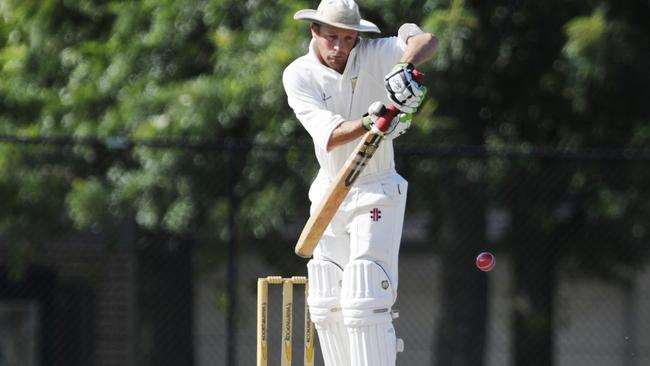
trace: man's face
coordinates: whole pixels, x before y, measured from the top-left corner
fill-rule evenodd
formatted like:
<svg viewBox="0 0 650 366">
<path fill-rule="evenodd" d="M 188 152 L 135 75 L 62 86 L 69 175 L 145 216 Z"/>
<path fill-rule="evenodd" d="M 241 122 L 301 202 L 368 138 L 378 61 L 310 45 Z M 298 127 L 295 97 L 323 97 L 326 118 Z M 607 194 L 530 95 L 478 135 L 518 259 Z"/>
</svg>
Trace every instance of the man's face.
<svg viewBox="0 0 650 366">
<path fill-rule="evenodd" d="M 340 73 L 344 71 L 346 66 L 349 54 L 354 47 L 358 37 L 358 31 L 339 28 L 324 24 L 318 25 L 312 24 L 311 29 L 313 37 L 316 41 L 317 51 L 319 57 L 322 63 Z"/>
</svg>

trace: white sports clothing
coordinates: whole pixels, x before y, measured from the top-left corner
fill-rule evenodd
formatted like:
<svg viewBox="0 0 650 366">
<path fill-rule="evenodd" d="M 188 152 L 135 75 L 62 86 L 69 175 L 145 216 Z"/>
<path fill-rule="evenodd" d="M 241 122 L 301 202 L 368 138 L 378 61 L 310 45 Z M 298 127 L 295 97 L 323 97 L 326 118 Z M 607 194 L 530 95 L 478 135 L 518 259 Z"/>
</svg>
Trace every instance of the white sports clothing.
<svg viewBox="0 0 650 366">
<path fill-rule="evenodd" d="M 333 130 L 343 121 L 361 118 L 371 103 L 379 100 L 386 105 L 391 103 L 386 94 L 384 84 L 384 77 L 400 59 L 406 47 L 406 40 L 399 37 L 372 39 L 360 38 L 357 44 L 350 54 L 343 75 L 319 62 L 316 52 L 314 39 L 310 44 L 308 53 L 292 62 L 283 72 L 283 82 L 290 106 L 299 120 L 306 129 L 314 141 L 315 153 L 322 172 L 329 177 L 334 177 L 357 145 L 358 139 L 337 147 L 330 152 L 326 150 L 327 143 Z M 374 174 L 394 169 L 393 147 L 391 142 L 385 141 L 375 153 L 362 174 Z"/>
<path fill-rule="evenodd" d="M 398 282 L 398 259 L 408 183 L 395 171 L 393 143 L 387 139 L 382 143 L 353 186 L 327 228 L 308 265 L 309 275 L 309 304 L 327 366 L 394 366 L 397 340 L 392 324 L 391 309 L 395 299 Z M 419 30 L 416 25 L 403 25 L 397 37 L 370 39 L 360 38 L 350 54 L 345 69 L 342 74 L 322 64 L 317 57 L 315 40 L 310 43 L 308 53 L 292 62 L 283 72 L 283 82 L 288 101 L 296 116 L 313 139 L 315 154 L 321 168 L 309 191 L 312 214 L 341 168 L 359 143 L 359 139 L 340 145 L 328 152 L 326 147 L 333 130 L 344 121 L 359 119 L 374 101 L 390 104 L 384 85 L 384 77 L 401 58 L 406 48 L 407 39 Z M 335 284 L 339 277 L 343 280 L 337 294 Z M 340 326 L 344 322 L 348 343 Z M 349 355 L 345 355 L 346 343 L 349 348 Z M 363 294 L 356 292 L 362 289 L 368 290 Z M 385 284 L 389 285 L 387 290 L 382 289 Z"/>
<path fill-rule="evenodd" d="M 324 234 L 314 253 L 314 258 L 309 262 L 310 290 L 312 282 L 319 281 L 320 276 L 312 277 L 311 262 L 329 261 L 343 267 L 343 288 L 341 296 L 341 311 L 335 312 L 336 316 L 342 314 L 348 332 L 350 360 L 346 362 L 330 364 L 327 360 L 336 358 L 341 352 L 336 351 L 328 352 L 336 346 L 321 347 L 327 366 L 348 365 L 352 366 L 375 365 L 395 365 L 395 335 L 390 314 L 391 307 L 395 300 L 398 281 L 398 256 L 408 185 L 404 179 L 393 171 L 379 175 L 366 176 L 359 178 L 346 197 Z M 353 282 L 350 276 L 353 272 L 361 274 L 369 268 L 380 268 L 390 286 L 390 296 L 386 297 L 384 293 L 375 291 L 372 296 L 362 300 L 356 299 L 350 294 L 361 285 Z M 318 200 L 329 186 L 330 181 L 318 178 L 310 191 L 310 197 L 313 201 L 312 211 L 318 203 Z M 321 345 L 327 342 L 332 342 L 332 337 L 341 334 L 333 326 L 323 331 L 316 325 Z M 380 362 L 368 356 L 366 349 L 374 350 L 375 346 L 367 342 L 380 343 L 390 352 L 374 354 L 386 361 Z M 355 306 L 366 301 L 377 301 L 371 310 L 364 311 Z M 315 324 L 317 320 L 313 315 L 315 310 L 310 299 L 310 310 Z M 378 316 L 374 313 L 374 309 L 387 309 Z M 372 266 L 358 267 L 361 262 Z"/>
<path fill-rule="evenodd" d="M 330 225 L 326 228 L 319 244 L 315 249 L 313 255 L 314 259 L 321 259 L 331 261 L 343 268 L 351 261 L 357 259 L 371 259 L 379 264 L 386 272 L 394 288 L 397 289 L 398 281 L 398 256 L 408 188 L 408 183 L 393 170 L 384 174 L 365 176 L 358 179 L 352 187 L 334 216 Z M 332 182 L 322 176 L 317 177 L 310 190 L 309 197 L 312 202 L 311 209 L 313 213 L 320 200 Z"/>
</svg>

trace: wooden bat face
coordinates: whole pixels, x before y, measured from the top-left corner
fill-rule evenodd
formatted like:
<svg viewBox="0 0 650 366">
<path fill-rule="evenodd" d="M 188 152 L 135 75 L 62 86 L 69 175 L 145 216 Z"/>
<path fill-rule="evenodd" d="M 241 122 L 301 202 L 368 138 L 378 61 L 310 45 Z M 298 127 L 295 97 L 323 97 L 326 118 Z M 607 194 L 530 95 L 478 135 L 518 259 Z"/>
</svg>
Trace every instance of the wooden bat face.
<svg viewBox="0 0 650 366">
<path fill-rule="evenodd" d="M 346 187 L 351 187 L 365 167 L 366 163 L 371 159 L 383 138 L 383 136 L 376 134 L 368 133 L 356 154 L 351 166 L 348 174 L 344 182 Z"/>
</svg>

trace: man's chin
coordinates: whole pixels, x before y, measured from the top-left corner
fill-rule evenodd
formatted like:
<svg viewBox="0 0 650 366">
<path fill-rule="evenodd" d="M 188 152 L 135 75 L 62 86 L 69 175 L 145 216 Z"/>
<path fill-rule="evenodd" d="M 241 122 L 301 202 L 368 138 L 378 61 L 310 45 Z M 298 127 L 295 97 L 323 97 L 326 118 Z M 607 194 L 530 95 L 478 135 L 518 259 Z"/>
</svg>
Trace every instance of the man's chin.
<svg viewBox="0 0 650 366">
<path fill-rule="evenodd" d="M 336 70 L 343 68 L 344 68 L 345 64 L 345 62 L 340 59 L 329 59 L 328 62 L 328 66 Z"/>
</svg>

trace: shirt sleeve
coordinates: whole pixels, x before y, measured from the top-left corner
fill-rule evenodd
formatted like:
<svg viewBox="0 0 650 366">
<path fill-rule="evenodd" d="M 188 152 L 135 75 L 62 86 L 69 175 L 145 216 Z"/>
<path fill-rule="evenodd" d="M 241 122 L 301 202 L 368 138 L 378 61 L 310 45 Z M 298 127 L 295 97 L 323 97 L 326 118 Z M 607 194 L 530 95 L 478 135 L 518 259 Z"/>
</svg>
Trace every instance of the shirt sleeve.
<svg viewBox="0 0 650 366">
<path fill-rule="evenodd" d="M 398 37 L 401 47 L 406 48 L 407 42 L 410 37 L 420 34 L 424 33 L 418 25 L 411 23 L 405 23 L 399 28 L 398 33 Z"/>
<path fill-rule="evenodd" d="M 401 59 L 407 47 L 407 42 L 410 37 L 424 32 L 416 25 L 412 23 L 406 23 L 401 26 L 397 36 L 382 38 L 371 39 L 367 41 L 365 50 L 367 59 L 362 62 L 367 62 L 366 69 L 372 70 L 377 73 L 375 77 L 382 79 Z"/>
<path fill-rule="evenodd" d="M 383 38 L 369 39 L 365 41 L 364 53 L 362 57 L 362 67 L 365 74 L 373 79 L 383 81 L 384 77 L 399 61 L 403 55 L 406 48 L 406 43 L 402 42 L 399 37 L 394 36 Z M 376 88 L 377 83 L 373 83 Z"/>
<path fill-rule="evenodd" d="M 369 45 L 370 58 L 374 60 L 384 60 L 384 63 L 392 66 L 399 61 L 406 49 L 406 43 L 404 42 L 398 37 L 393 36 L 393 37 L 374 39 L 370 40 Z"/>
<path fill-rule="evenodd" d="M 313 80 L 310 80 L 308 69 L 301 69 L 292 64 L 283 72 L 283 84 L 288 100 L 288 104 L 293 110 L 298 119 L 313 139 L 315 145 L 325 150 L 330 137 L 333 130 L 344 121 L 343 117 L 328 110 L 323 100 L 322 92 Z"/>
</svg>

